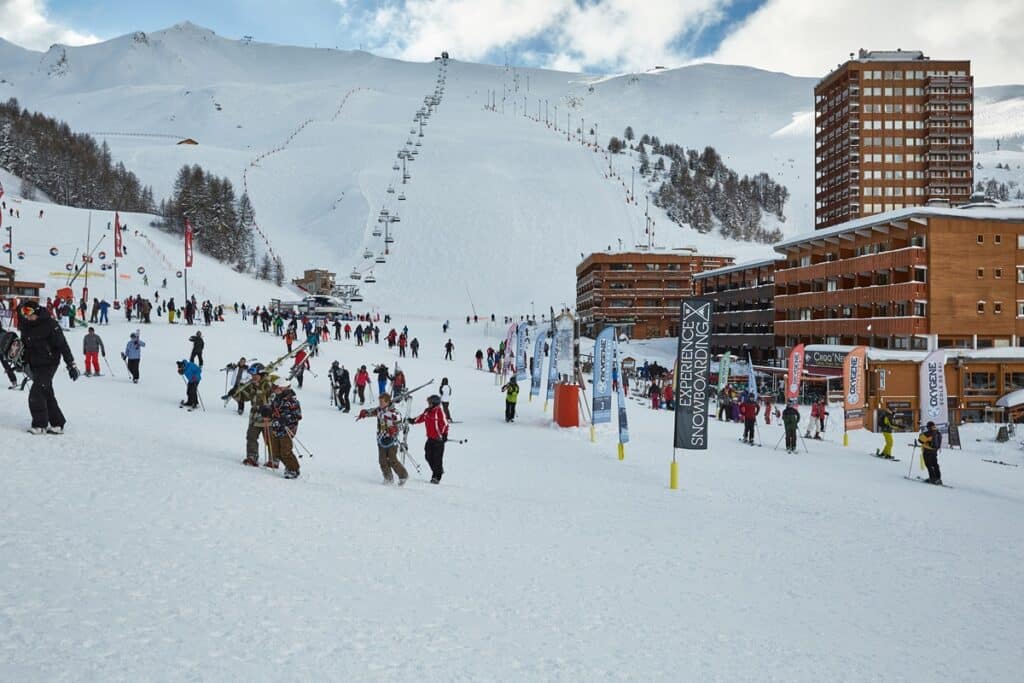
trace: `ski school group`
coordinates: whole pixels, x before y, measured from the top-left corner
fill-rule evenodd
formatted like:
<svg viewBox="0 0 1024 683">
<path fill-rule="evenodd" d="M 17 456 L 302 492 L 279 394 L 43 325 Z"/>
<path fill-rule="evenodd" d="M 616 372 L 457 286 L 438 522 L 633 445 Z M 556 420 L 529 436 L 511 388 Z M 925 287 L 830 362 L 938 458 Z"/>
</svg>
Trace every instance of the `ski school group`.
<svg viewBox="0 0 1024 683">
<path fill-rule="evenodd" d="M 335 339 L 351 338 L 353 321 L 358 346 L 365 340 L 380 344 L 380 329 L 367 314 L 354 321 L 314 320 L 284 312 L 271 315 L 268 310 L 235 305 L 235 310 L 267 322 L 263 330 L 283 337 L 288 351 L 270 363 L 247 362 L 244 358 L 223 368 L 230 389 L 221 397 L 225 405 L 234 400 L 241 415 L 249 402 L 244 465 L 259 466 L 259 440 L 262 436 L 267 451 L 264 466 L 274 469 L 284 466 L 283 478 L 294 479 L 300 475 L 300 465 L 295 453 L 295 443 L 312 458 L 296 435 L 303 411 L 291 382 L 301 387 L 305 371 L 312 372 L 309 357 L 318 356 L 321 342 L 330 340 L 329 325 L 335 325 Z M 77 381 L 81 375 L 59 321 L 46 308 L 33 300 L 11 305 L 19 334 L 0 328 L 0 358 L 12 389 L 23 389 L 31 381 L 28 400 L 32 421 L 28 431 L 35 435 L 64 433 L 66 419 L 54 394 L 53 380 L 62 360 L 72 381 Z M 425 458 L 431 471 L 431 484 L 439 484 L 444 473 L 443 458 L 451 420 L 450 405 L 452 387 L 443 377 L 437 394 L 429 395 L 425 410 L 412 416 L 412 394 L 432 384 L 434 379 L 410 389 L 396 361 L 393 373 L 383 362 L 372 369 L 377 378 L 377 407 L 361 408 L 356 419 L 376 418 L 378 462 L 385 484 L 405 485 L 409 475 L 404 463 L 409 459 L 419 472 L 419 465 L 408 451 L 407 441 L 410 425 L 423 424 L 426 431 Z M 368 368 L 363 364 L 351 380 L 348 369 L 335 360 L 330 367 L 331 404 L 347 414 L 353 399 L 364 405 L 375 398 Z M 178 405 L 189 410 L 205 409 L 198 391 L 203 373 L 205 340 L 198 329 L 189 339 L 192 345 L 189 357 L 175 362 L 186 386 L 186 398 Z M 100 358 L 110 369 L 105 344 L 92 326 L 82 340 L 86 377 L 101 375 Z M 140 366 L 145 343 L 139 329 L 132 332 L 120 356 L 134 384 L 140 382 Z M 397 347 L 404 358 L 408 327 L 399 335 L 395 329 L 385 336 L 389 348 Z M 445 346 L 445 357 L 450 360 L 454 345 L 449 338 Z M 410 345 L 416 357 L 419 343 L 414 338 Z M 300 327 L 306 338 L 295 346 Z M 15 372 L 25 373 L 20 385 Z M 279 369 L 291 362 L 285 373 Z"/>
</svg>

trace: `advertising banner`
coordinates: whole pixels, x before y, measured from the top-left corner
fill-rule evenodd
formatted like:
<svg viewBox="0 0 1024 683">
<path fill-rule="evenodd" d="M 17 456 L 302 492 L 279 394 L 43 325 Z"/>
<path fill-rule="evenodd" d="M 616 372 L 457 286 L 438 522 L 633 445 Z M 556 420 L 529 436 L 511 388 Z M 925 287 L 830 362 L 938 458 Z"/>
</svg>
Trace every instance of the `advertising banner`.
<svg viewBox="0 0 1024 683">
<path fill-rule="evenodd" d="M 596 424 L 611 423 L 612 391 L 612 373 L 615 338 L 615 328 L 607 327 L 600 332 L 595 340 L 593 363 L 592 423 Z"/>
<path fill-rule="evenodd" d="M 801 380 L 804 362 L 804 344 L 797 344 L 791 351 L 788 361 L 788 369 L 786 381 L 785 394 L 787 401 L 799 399 Z"/>
<path fill-rule="evenodd" d="M 921 426 L 924 427 L 928 421 L 934 422 L 940 431 L 946 431 L 949 421 L 947 388 L 945 379 L 944 368 L 946 360 L 945 351 L 938 350 L 930 353 L 921 364 L 919 382 L 919 402 L 921 409 Z"/>
<path fill-rule="evenodd" d="M 843 378 L 845 390 L 844 398 L 845 432 L 864 428 L 865 380 L 866 347 L 858 346 L 849 352 L 844 359 L 843 372 Z"/>
<path fill-rule="evenodd" d="M 708 408 L 709 394 L 712 390 L 709 386 L 711 328 L 712 301 L 705 299 L 689 299 L 681 302 L 677 359 L 675 427 L 674 432 L 674 448 L 706 450 L 708 444 Z"/>
</svg>

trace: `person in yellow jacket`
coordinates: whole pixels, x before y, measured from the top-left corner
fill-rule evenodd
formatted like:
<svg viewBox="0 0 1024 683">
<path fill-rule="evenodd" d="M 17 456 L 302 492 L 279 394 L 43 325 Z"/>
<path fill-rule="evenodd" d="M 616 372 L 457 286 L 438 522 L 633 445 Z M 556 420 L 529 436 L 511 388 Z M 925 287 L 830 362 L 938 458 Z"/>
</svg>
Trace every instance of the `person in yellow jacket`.
<svg viewBox="0 0 1024 683">
<path fill-rule="evenodd" d="M 892 454 L 893 442 L 893 438 L 892 434 L 895 428 L 899 426 L 896 422 L 888 405 L 879 409 L 878 418 L 879 428 L 883 436 L 884 442 L 884 448 L 880 451 L 876 451 L 876 456 L 887 459 L 895 459 Z"/>
<path fill-rule="evenodd" d="M 514 374 L 506 384 L 501 387 L 501 390 L 505 392 L 505 416 L 506 422 L 513 422 L 515 418 L 516 405 L 518 397 L 519 389 Z"/>
<path fill-rule="evenodd" d="M 922 454 L 929 476 L 926 482 L 938 485 L 942 485 L 941 473 L 938 462 L 938 451 L 941 447 L 941 433 L 937 430 L 934 421 L 927 422 L 925 430 L 921 432 L 918 438 L 918 442 L 922 449 Z"/>
</svg>

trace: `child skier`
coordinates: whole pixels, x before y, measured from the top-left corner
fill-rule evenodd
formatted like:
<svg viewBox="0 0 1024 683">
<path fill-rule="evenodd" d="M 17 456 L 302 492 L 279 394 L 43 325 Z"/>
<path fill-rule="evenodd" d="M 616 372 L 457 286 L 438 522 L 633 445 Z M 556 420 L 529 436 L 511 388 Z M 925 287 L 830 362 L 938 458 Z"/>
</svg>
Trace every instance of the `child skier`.
<svg viewBox="0 0 1024 683">
<path fill-rule="evenodd" d="M 383 484 L 389 484 L 394 483 L 394 475 L 398 476 L 398 486 L 404 485 L 408 477 L 408 472 L 397 458 L 399 425 L 402 419 L 397 410 L 392 403 L 390 395 L 382 392 L 379 397 L 379 408 L 361 410 L 357 417 L 357 421 L 367 417 L 376 416 L 377 420 L 377 434 L 378 456 L 379 465 L 383 476 Z"/>
</svg>

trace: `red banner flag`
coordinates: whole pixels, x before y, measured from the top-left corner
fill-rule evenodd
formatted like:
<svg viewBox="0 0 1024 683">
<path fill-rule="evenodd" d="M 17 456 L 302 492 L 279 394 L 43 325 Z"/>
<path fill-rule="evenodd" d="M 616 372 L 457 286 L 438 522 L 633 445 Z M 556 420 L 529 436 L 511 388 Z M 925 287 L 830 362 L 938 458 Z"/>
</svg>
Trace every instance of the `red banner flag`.
<svg viewBox="0 0 1024 683">
<path fill-rule="evenodd" d="M 185 233 L 185 267 L 192 267 L 193 261 L 193 248 L 192 244 L 193 234 L 193 230 L 190 223 L 186 218 L 185 225 L 186 226 Z"/>
<path fill-rule="evenodd" d="M 804 344 L 799 344 L 791 350 L 788 362 L 788 371 L 785 391 L 787 402 L 791 400 L 798 400 L 800 391 L 801 379 L 804 363 Z"/>
<path fill-rule="evenodd" d="M 119 218 L 119 213 L 115 211 L 114 232 L 114 249 L 116 258 L 120 258 L 123 256 L 122 249 L 122 243 L 121 226 Z"/>
<path fill-rule="evenodd" d="M 843 371 L 845 394 L 844 399 L 845 431 L 864 428 L 865 383 L 866 371 L 865 367 L 867 348 L 863 346 L 857 346 L 845 356 Z"/>
</svg>

